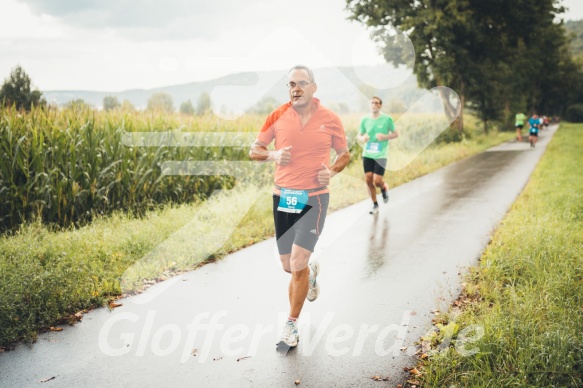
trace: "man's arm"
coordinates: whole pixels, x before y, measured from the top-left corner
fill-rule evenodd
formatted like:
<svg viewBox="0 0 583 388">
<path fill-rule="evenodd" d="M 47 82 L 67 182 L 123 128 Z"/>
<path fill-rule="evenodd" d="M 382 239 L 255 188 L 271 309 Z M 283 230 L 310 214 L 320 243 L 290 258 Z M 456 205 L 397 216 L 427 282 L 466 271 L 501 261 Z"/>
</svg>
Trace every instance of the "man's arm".
<svg viewBox="0 0 583 388">
<path fill-rule="evenodd" d="M 330 169 L 332 173 L 331 177 L 332 177 L 343 170 L 348 164 L 351 156 L 348 148 L 337 150 L 336 149 L 337 155 L 333 164 L 330 168 Z"/>
<path fill-rule="evenodd" d="M 364 125 L 364 119 L 362 119 L 360 124 L 359 127 L 359 132 L 357 136 L 357 140 L 365 143 L 369 141 L 370 139 L 370 137 L 366 133 L 366 129 Z"/>
<path fill-rule="evenodd" d="M 358 141 L 366 143 L 367 142 L 371 139 L 370 138 L 367 134 L 359 134 L 358 133 L 357 138 Z"/>
<path fill-rule="evenodd" d="M 285 147 L 277 151 L 271 151 L 267 150 L 267 144 L 258 140 L 256 140 L 252 145 L 249 154 L 250 159 L 255 161 L 262 162 L 274 161 L 280 165 L 288 165 L 291 159 L 291 153 L 288 151 L 293 147 L 291 146 Z"/>
<path fill-rule="evenodd" d="M 395 129 L 394 131 L 387 134 L 377 134 L 376 137 L 378 141 L 382 141 L 394 139 L 398 137 L 399 135 L 398 131 Z"/>
<path fill-rule="evenodd" d="M 249 156 L 251 160 L 258 161 L 267 161 L 267 160 L 269 156 L 269 152 L 266 147 L 268 145 L 258 140 L 255 140 L 255 141 L 251 146 L 249 153 Z"/>
<path fill-rule="evenodd" d="M 340 172 L 346 167 L 350 160 L 350 154 L 348 148 L 341 149 L 337 150 L 336 149 L 337 155 L 331 167 L 329 168 L 322 163 L 322 169 L 319 171 L 318 176 L 319 183 L 323 186 L 327 186 L 329 183 L 332 177 Z"/>
</svg>

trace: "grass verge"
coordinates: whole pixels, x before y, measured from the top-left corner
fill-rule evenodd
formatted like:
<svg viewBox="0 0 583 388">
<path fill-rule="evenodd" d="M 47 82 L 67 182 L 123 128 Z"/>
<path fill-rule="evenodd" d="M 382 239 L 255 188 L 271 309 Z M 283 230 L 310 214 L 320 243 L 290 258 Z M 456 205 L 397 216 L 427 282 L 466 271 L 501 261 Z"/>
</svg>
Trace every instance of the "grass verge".
<svg viewBox="0 0 583 388">
<path fill-rule="evenodd" d="M 95 219 L 91 224 L 80 228 L 54 231 L 39 223 L 26 223 L 13 235 L 0 238 L 0 347 L 11 347 L 19 340 L 34 340 L 38 332 L 61 323 L 78 319 L 75 313 L 106 303 L 123 292 L 135 292 L 181 272 L 191 270 L 205 262 L 214 260 L 241 248 L 273 236 L 270 188 L 258 188 L 243 183 L 234 189 L 217 195 L 214 206 L 205 208 L 205 203 L 175 206 L 169 205 L 160 210 L 150 212 L 140 219 L 121 213 Z M 511 132 L 473 137 L 470 141 L 432 146 L 426 149 L 402 170 L 387 173 L 390 186 L 394 187 L 511 138 Z M 331 189 L 331 211 L 368 198 L 359 157 L 354 154 L 354 160 L 343 173 L 335 177 Z M 125 281 L 127 287 L 122 290 L 120 281 Z"/>
<path fill-rule="evenodd" d="M 526 187 L 501 224 L 477 266 L 470 269 L 461 295 L 454 303 L 449 312 L 440 318 L 436 327 L 440 330 L 428 338 L 423 338 L 423 343 L 428 345 L 416 369 L 422 374 L 408 383 L 419 383 L 425 387 L 568 387 L 583 386 L 583 178 L 580 171 L 583 160 L 583 125 L 564 124 L 554 137 Z M 460 328 L 470 328 L 467 338 L 462 338 Z"/>
</svg>

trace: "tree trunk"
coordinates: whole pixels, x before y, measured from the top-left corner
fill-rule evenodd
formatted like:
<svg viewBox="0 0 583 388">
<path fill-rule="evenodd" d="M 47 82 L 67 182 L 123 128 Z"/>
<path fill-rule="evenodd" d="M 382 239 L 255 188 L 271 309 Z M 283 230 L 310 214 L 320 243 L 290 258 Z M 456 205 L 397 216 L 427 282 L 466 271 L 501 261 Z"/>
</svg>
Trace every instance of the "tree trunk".
<svg viewBox="0 0 583 388">
<path fill-rule="evenodd" d="M 464 95 L 458 95 L 459 97 L 458 103 L 454 106 L 451 102 L 450 98 L 451 94 L 451 89 L 444 87 L 439 87 L 439 93 L 443 103 L 445 113 L 449 121 L 452 121 L 452 125 L 461 132 L 463 129 L 463 108 L 465 101 Z"/>
<path fill-rule="evenodd" d="M 512 127 L 512 114 L 510 110 L 510 105 L 509 101 L 506 101 L 505 105 L 504 124 L 504 131 L 507 127 L 511 127 L 511 129 L 514 129 L 514 127 Z"/>
</svg>

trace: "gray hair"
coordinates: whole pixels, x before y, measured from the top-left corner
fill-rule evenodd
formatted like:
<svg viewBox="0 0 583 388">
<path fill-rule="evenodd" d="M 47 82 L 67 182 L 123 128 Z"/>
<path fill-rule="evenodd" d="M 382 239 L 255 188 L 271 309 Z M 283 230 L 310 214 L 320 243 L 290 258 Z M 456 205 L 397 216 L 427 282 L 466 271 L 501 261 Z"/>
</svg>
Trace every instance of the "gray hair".
<svg viewBox="0 0 583 388">
<path fill-rule="evenodd" d="M 294 70 L 304 70 L 307 72 L 311 82 L 315 82 L 315 79 L 313 71 L 308 67 L 304 65 L 299 65 L 299 64 L 294 66 L 288 71 L 288 75 Z"/>
</svg>

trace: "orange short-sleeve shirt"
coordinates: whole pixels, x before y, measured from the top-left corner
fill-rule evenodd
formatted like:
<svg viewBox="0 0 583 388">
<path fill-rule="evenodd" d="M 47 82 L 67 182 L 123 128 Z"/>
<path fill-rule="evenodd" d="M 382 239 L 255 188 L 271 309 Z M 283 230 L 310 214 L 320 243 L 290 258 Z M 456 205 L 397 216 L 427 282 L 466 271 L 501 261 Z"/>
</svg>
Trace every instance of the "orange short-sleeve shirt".
<svg viewBox="0 0 583 388">
<path fill-rule="evenodd" d="M 322 106 L 317 98 L 313 98 L 312 103 L 316 105 L 316 109 L 306 125 L 302 126 L 298 115 L 289 102 L 275 109 L 268 117 L 257 139 L 265 144 L 269 144 L 275 139 L 274 149 L 278 150 L 284 147 L 292 146 L 290 164 L 283 166 L 277 165 L 274 181 L 276 185 L 281 187 L 305 190 L 317 188 L 321 186 L 318 181 L 318 172 L 322 169 L 321 164 L 330 166 L 330 149 L 338 151 L 347 149 L 347 142 L 343 125 L 338 116 L 326 107 Z"/>
</svg>

